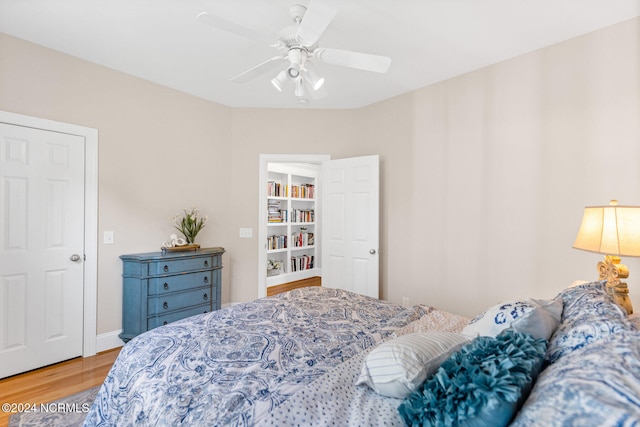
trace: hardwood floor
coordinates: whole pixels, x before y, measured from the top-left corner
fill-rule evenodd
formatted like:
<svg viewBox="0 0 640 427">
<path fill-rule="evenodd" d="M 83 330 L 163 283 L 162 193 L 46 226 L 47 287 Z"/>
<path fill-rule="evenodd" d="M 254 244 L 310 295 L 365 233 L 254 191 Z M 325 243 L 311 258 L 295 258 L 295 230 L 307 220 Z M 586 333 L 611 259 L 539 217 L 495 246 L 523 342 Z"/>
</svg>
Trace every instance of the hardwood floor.
<svg viewBox="0 0 640 427">
<path fill-rule="evenodd" d="M 101 384 L 122 348 L 117 348 L 100 353 L 95 356 L 84 358 L 80 357 L 32 371 L 10 377 L 0 380 L 0 404 L 9 403 L 29 403 L 37 405 L 55 400 L 90 388 Z M 7 426 L 11 413 L 0 411 L 0 426 Z"/>
<path fill-rule="evenodd" d="M 321 286 L 321 277 L 317 276 L 313 277 L 296 281 L 285 283 L 284 284 L 267 287 L 267 296 L 271 296 L 294 289 L 310 286 Z"/>
</svg>

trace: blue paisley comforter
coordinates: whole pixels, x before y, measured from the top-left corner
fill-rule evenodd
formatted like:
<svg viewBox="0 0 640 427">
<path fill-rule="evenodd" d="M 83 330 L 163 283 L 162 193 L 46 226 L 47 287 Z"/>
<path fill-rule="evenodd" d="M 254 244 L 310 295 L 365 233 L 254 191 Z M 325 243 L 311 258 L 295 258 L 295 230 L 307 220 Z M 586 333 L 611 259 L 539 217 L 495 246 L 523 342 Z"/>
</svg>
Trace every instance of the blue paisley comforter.
<svg viewBox="0 0 640 427">
<path fill-rule="evenodd" d="M 340 290 L 312 287 L 297 290 L 193 317 L 154 329 L 135 338 L 125 345 L 102 386 L 85 422 L 85 426 L 180 425 L 253 425 L 297 392 L 332 369 L 392 334 L 397 329 L 423 316 L 432 308 L 419 306 L 408 308 Z"/>
<path fill-rule="evenodd" d="M 340 290 L 314 287 L 301 289 L 187 319 L 154 329 L 133 339 L 124 347 L 102 386 L 85 422 L 86 426 L 196 426 L 371 425 L 401 426 L 403 422 L 396 409 L 402 400 L 377 395 L 371 389 L 355 385 L 362 362 L 368 351 L 381 341 L 405 333 L 436 330 L 459 331 L 468 320 L 424 305 L 407 308 Z M 531 393 L 513 422 L 514 426 L 575 426 L 579 425 L 618 426 L 640 426 L 640 331 L 614 303 L 600 281 L 563 290 L 556 298 L 563 300 L 564 309 L 561 323 L 550 339 L 547 355 L 548 366 L 542 371 Z"/>
</svg>

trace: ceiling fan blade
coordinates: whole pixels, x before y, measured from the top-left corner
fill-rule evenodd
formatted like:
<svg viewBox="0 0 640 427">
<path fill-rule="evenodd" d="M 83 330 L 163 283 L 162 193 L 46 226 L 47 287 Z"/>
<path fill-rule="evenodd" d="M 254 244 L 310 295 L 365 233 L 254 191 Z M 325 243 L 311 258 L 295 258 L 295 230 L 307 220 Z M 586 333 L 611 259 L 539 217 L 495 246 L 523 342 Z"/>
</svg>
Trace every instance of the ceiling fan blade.
<svg viewBox="0 0 640 427">
<path fill-rule="evenodd" d="M 201 23 L 212 26 L 230 33 L 235 34 L 260 43 L 273 44 L 274 40 L 272 37 L 258 32 L 220 17 L 204 11 L 199 14 L 196 19 Z"/>
<path fill-rule="evenodd" d="M 245 83 L 280 66 L 281 66 L 282 61 L 287 57 L 283 56 L 275 56 L 257 65 L 238 75 L 231 79 L 232 82 L 239 83 Z"/>
<path fill-rule="evenodd" d="M 308 7 L 300 24 L 295 34 L 306 44 L 312 45 L 316 43 L 325 30 L 337 13 L 337 9 L 331 5 L 326 1 L 312 0 Z"/>
<path fill-rule="evenodd" d="M 336 49 L 318 48 L 313 51 L 314 57 L 323 62 L 334 65 L 348 67 L 368 71 L 380 73 L 385 73 L 390 66 L 392 60 L 388 57 Z"/>
</svg>

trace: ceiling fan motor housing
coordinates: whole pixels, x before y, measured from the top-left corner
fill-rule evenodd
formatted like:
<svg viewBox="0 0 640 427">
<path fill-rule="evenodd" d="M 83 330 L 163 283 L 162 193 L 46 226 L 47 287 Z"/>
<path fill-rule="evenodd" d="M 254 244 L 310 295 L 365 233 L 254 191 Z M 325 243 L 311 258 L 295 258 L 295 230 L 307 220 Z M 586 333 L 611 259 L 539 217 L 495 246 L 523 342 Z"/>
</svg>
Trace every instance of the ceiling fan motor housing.
<svg viewBox="0 0 640 427">
<path fill-rule="evenodd" d="M 290 62 L 290 65 L 287 70 L 287 75 L 290 79 L 294 80 L 300 78 L 301 69 L 303 68 L 308 56 L 306 49 L 300 47 L 291 48 L 288 52 L 288 58 Z"/>
<path fill-rule="evenodd" d="M 305 6 L 299 4 L 295 4 L 289 7 L 289 14 L 290 16 L 296 23 L 297 24 L 301 22 L 304 16 L 307 9 Z"/>
</svg>

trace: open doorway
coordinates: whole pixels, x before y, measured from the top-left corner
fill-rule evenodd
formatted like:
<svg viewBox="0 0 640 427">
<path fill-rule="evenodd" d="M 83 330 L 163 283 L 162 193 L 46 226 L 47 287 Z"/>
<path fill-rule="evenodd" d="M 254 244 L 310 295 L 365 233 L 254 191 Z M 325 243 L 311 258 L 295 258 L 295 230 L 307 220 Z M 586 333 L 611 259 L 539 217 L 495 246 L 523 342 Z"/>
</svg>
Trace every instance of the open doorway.
<svg viewBox="0 0 640 427">
<path fill-rule="evenodd" d="M 260 158 L 259 219 L 258 293 L 260 297 L 266 296 L 269 287 L 320 276 L 323 286 L 348 290 L 377 298 L 379 294 L 379 159 L 377 155 L 332 160 L 329 155 L 273 155 L 261 154 Z M 312 187 L 312 193 L 304 191 Z M 279 269 L 275 274 L 269 270 Z"/>
</svg>

